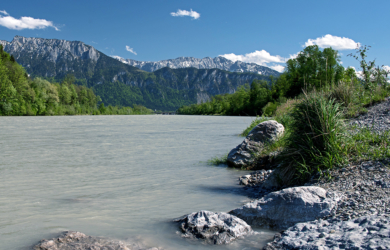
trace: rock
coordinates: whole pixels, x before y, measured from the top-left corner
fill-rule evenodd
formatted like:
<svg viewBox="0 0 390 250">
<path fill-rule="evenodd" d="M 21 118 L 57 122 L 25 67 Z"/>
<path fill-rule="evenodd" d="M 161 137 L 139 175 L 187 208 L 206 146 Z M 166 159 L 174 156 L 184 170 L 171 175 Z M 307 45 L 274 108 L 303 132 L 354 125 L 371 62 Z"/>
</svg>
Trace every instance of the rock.
<svg viewBox="0 0 390 250">
<path fill-rule="evenodd" d="M 45 239 L 40 241 L 41 242 L 32 248 L 35 250 L 84 250 L 101 249 L 130 250 L 143 250 L 141 249 L 150 250 L 158 250 L 161 248 L 148 248 L 140 244 L 135 242 L 129 243 L 125 243 L 121 241 L 103 238 L 104 237 L 98 237 L 88 236 L 80 232 L 72 231 L 65 231 L 57 238 L 50 240 Z"/>
<path fill-rule="evenodd" d="M 187 238 L 196 239 L 203 239 L 206 243 L 213 244 L 228 244 L 235 239 L 243 236 L 252 234 L 253 232 L 252 228 L 244 221 L 234 216 L 227 213 L 219 212 L 221 213 L 216 213 L 208 211 L 202 211 L 198 212 L 195 212 L 173 221 L 179 222 L 183 237 Z"/>
<path fill-rule="evenodd" d="M 276 229 L 285 229 L 297 223 L 311 221 L 329 215 L 336 206 L 340 198 L 335 193 L 329 192 L 322 188 L 313 186 L 306 186 L 304 187 L 299 187 L 287 188 L 280 191 L 270 193 L 262 198 L 253 202 L 247 204 L 240 208 L 230 211 L 229 213 L 242 219 L 252 226 L 265 227 Z"/>
<path fill-rule="evenodd" d="M 282 171 L 278 166 L 273 172 L 269 174 L 268 178 L 263 182 L 261 187 L 265 189 L 272 190 L 279 189 L 281 186 L 281 184 L 279 180 L 281 178 L 280 176 Z"/>
<path fill-rule="evenodd" d="M 252 129 L 242 143 L 235 148 L 231 150 L 228 156 L 227 161 L 229 166 L 240 168 L 246 167 L 251 164 L 253 164 L 255 158 L 253 154 L 261 151 L 265 144 L 275 142 L 279 136 L 281 136 L 284 132 L 284 126 L 281 124 L 273 120 L 269 120 L 261 123 Z"/>
<path fill-rule="evenodd" d="M 331 224 L 324 225 L 324 221 L 319 220 L 306 223 L 299 223 L 283 232 L 282 236 L 277 238 L 262 249 L 318 249 L 318 246 L 322 246 L 325 249 L 390 249 L 390 221 L 388 216 L 379 216 L 374 215 L 370 216 L 364 216 L 352 220 L 339 222 Z M 303 232 L 302 228 L 312 228 Z M 331 234 L 330 238 L 327 232 Z"/>
</svg>

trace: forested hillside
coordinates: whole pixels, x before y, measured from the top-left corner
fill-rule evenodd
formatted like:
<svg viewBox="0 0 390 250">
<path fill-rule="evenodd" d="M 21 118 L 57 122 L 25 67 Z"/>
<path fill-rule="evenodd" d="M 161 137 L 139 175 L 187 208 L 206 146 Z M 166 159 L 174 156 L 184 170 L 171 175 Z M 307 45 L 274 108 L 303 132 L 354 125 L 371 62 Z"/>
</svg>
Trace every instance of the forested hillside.
<svg viewBox="0 0 390 250">
<path fill-rule="evenodd" d="M 235 92 L 239 87 L 254 80 L 262 80 L 269 81 L 268 76 L 252 73 L 243 73 L 231 72 L 219 69 L 207 69 L 185 68 L 179 69 L 163 68 L 151 73 L 123 63 L 100 52 L 91 46 L 78 41 L 70 41 L 54 39 L 28 38 L 16 36 L 12 42 L 0 41 L 5 47 L 5 51 L 13 55 L 16 61 L 23 66 L 31 77 L 41 77 L 53 82 L 61 82 L 70 74 L 75 76 L 75 84 L 93 88 L 96 94 L 100 96 L 105 105 L 120 105 L 124 106 L 143 105 L 149 108 L 167 111 L 172 111 L 184 105 L 205 102 L 215 95 Z"/>
<path fill-rule="evenodd" d="M 51 83 L 44 79 L 38 77 L 33 79 L 30 78 L 23 67 L 16 62 L 14 57 L 5 52 L 0 44 L 0 115 L 65 115 L 88 114 L 138 114 L 151 113 L 152 111 L 140 106 L 132 108 L 105 107 L 102 104 L 98 109 L 97 104 L 101 97 L 96 96 L 91 88 L 74 84 L 75 78 L 71 76 L 65 77 L 61 83 Z"/>
</svg>

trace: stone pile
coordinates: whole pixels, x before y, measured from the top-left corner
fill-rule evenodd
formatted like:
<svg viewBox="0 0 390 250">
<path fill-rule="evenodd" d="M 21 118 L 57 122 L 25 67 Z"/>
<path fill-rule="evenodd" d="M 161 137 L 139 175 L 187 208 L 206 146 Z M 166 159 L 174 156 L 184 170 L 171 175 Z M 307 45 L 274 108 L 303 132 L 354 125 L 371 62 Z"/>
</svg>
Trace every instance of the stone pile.
<svg viewBox="0 0 390 250">
<path fill-rule="evenodd" d="M 283 250 L 310 249 L 320 249 L 325 250 L 332 249 L 376 249 L 381 250 L 390 249 L 390 219 L 388 214 L 380 215 L 363 216 L 356 219 L 334 223 L 330 223 L 325 220 L 318 220 L 310 222 L 297 224 L 282 233 L 275 236 L 275 240 L 271 243 L 269 243 L 262 249 L 267 250 L 285 249 Z"/>
<path fill-rule="evenodd" d="M 239 182 L 240 185 L 249 186 L 258 186 L 262 184 L 270 175 L 273 171 L 274 170 L 267 170 L 263 169 L 251 173 L 248 175 L 241 176 L 238 178 Z"/>
<path fill-rule="evenodd" d="M 366 128 L 379 132 L 387 130 L 390 130 L 390 97 L 388 97 L 385 101 L 375 105 L 369 108 L 367 113 L 359 116 L 358 118 L 352 119 L 350 121 L 350 125 L 355 126 L 358 128 Z"/>
<path fill-rule="evenodd" d="M 335 191 L 343 195 L 343 199 L 340 203 L 334 215 L 328 218 L 332 220 L 347 220 L 356 218 L 361 216 L 386 213 L 390 215 L 390 180 L 389 161 L 385 161 L 385 163 L 377 161 L 369 161 L 367 162 L 363 162 L 358 165 L 334 170 L 330 173 L 334 179 L 330 182 L 323 179 L 306 184 L 309 185 L 315 185 L 326 189 L 330 191 Z"/>
</svg>

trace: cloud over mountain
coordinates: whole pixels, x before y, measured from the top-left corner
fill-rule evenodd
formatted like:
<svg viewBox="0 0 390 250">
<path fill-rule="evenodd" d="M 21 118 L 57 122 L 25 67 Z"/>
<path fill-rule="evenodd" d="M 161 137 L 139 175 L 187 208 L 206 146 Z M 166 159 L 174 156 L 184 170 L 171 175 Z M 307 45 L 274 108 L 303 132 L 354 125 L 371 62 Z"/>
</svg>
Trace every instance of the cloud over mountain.
<svg viewBox="0 0 390 250">
<path fill-rule="evenodd" d="M 129 46 L 126 45 L 126 49 L 127 51 L 136 55 L 138 54 L 134 51 L 134 49 Z"/>
<path fill-rule="evenodd" d="M 280 72 L 285 68 L 281 65 L 275 64 L 273 66 L 269 66 L 266 64 L 271 63 L 284 63 L 286 62 L 286 58 L 284 58 L 278 55 L 272 55 L 268 52 L 264 50 L 259 51 L 257 49 L 255 52 L 244 54 L 246 55 L 237 55 L 233 53 L 221 55 L 220 56 L 224 57 L 232 61 L 240 61 L 250 63 L 256 63 L 256 64 L 269 67 Z"/>
<path fill-rule="evenodd" d="M 0 26 L 3 26 L 9 29 L 19 30 L 28 29 L 43 29 L 49 27 L 51 27 L 58 31 L 60 30 L 54 25 L 52 21 L 50 21 L 43 19 L 37 19 L 30 17 L 22 17 L 19 19 L 17 19 L 11 16 L 4 10 L 0 11 Z"/>
</svg>

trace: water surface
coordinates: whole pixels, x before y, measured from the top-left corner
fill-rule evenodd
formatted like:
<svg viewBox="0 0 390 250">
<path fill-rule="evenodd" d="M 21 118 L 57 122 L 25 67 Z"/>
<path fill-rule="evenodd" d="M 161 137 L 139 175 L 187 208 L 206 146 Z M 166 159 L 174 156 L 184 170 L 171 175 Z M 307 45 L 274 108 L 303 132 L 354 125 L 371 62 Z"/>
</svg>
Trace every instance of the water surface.
<svg viewBox="0 0 390 250">
<path fill-rule="evenodd" d="M 243 140 L 238 135 L 253 119 L 249 117 L 173 116 L 149 115 L 151 116 L 73 116 L 51 117 L 0 117 L 0 249 L 27 249 L 41 239 L 54 237 L 64 230 L 80 231 L 88 235 L 109 237 L 122 240 L 138 236 L 145 240 L 151 246 L 160 246 L 166 249 L 247 249 L 258 248 L 273 236 L 272 232 L 257 230 L 260 234 L 243 241 L 238 241 L 230 246 L 214 247 L 186 241 L 178 236 L 170 220 L 185 214 L 201 210 L 220 211 L 229 211 L 241 205 L 248 200 L 237 182 L 237 178 L 242 172 L 224 167 L 213 167 L 205 162 L 212 157 L 225 154 Z"/>
</svg>

